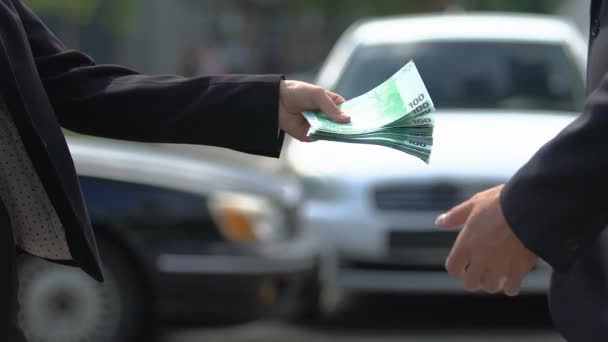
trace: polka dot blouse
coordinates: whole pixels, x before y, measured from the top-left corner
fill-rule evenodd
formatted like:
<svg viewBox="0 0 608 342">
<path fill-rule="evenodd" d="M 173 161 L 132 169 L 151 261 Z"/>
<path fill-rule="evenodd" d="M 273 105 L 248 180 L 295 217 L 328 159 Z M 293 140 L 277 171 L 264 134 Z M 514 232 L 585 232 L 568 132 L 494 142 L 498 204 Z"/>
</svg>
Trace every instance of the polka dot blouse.
<svg viewBox="0 0 608 342">
<path fill-rule="evenodd" d="M 5 106 L 0 98 L 0 196 L 8 211 L 16 242 L 19 247 L 30 254 L 48 259 L 59 260 L 68 260 L 72 259 L 66 239 L 65 232 L 57 214 L 51 203 L 39 177 L 35 171 L 14 123 Z"/>
</svg>

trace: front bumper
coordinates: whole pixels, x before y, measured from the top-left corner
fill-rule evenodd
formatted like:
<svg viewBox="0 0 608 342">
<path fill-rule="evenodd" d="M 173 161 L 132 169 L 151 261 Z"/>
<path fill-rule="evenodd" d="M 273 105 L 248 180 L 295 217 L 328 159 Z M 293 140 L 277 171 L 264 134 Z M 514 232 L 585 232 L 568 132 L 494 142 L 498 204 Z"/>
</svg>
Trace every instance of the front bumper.
<svg viewBox="0 0 608 342">
<path fill-rule="evenodd" d="M 382 211 L 375 208 L 368 188 L 360 184 L 352 186 L 349 193 L 338 201 L 307 201 L 302 209 L 302 223 L 306 229 L 316 229 L 335 247 L 339 260 L 325 279 L 327 285 L 339 289 L 358 291 L 385 292 L 421 292 L 444 293 L 464 293 L 462 281 L 450 277 L 445 271 L 444 264 L 457 233 L 439 230 L 434 224 L 435 218 L 443 212 L 437 211 Z M 550 281 L 550 270 L 546 265 L 542 264 L 527 277 L 524 283 L 523 292 L 532 294 L 546 292 Z"/>
<path fill-rule="evenodd" d="M 341 268 L 336 270 L 335 284 L 342 290 L 356 292 L 380 292 L 384 293 L 391 292 L 431 294 L 456 294 L 465 292 L 462 280 L 451 277 L 446 271 L 420 271 L 406 270 L 400 271 L 378 270 L 367 270 L 348 268 Z M 539 267 L 538 269 L 531 272 L 524 280 L 522 288 L 522 294 L 545 294 L 549 287 L 551 271 L 545 267 Z"/>
<path fill-rule="evenodd" d="M 317 264 L 321 251 L 318 244 L 318 239 L 309 234 L 302 234 L 289 241 L 254 247 L 224 246 L 197 253 L 161 253 L 156 258 L 156 298 L 159 315 L 168 320 L 191 321 L 191 323 L 225 321 L 232 322 L 256 319 L 280 309 L 284 302 L 291 301 L 295 291 L 291 288 L 299 286 L 296 279 L 304 279 L 317 272 Z"/>
</svg>

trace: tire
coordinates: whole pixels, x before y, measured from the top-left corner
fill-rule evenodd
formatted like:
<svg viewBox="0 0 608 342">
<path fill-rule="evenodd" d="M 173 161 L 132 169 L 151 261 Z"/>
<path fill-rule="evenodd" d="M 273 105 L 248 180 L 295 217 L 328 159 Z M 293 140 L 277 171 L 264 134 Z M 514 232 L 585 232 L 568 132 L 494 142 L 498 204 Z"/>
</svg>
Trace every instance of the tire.
<svg viewBox="0 0 608 342">
<path fill-rule="evenodd" d="M 296 312 L 288 316 L 291 321 L 295 323 L 318 323 L 333 319 L 337 313 L 341 311 L 346 302 L 346 295 L 342 290 L 328 286 L 324 286 L 318 281 L 311 280 L 304 285 L 301 295 L 298 308 Z"/>
<path fill-rule="evenodd" d="M 324 314 L 322 306 L 322 287 L 317 277 L 315 276 L 309 276 L 303 282 L 300 294 L 299 303 L 297 311 L 292 315 L 291 320 L 295 322 L 313 322 L 322 319 Z"/>
<path fill-rule="evenodd" d="M 29 256 L 20 257 L 20 292 L 19 297 L 21 306 L 20 323 L 29 342 L 118 342 L 137 341 L 141 334 L 146 323 L 144 290 L 128 257 L 115 245 L 100 238 L 99 245 L 104 267 L 105 282 L 101 285 L 77 268 L 59 265 Z"/>
<path fill-rule="evenodd" d="M 291 321 L 297 323 L 305 323 L 320 322 L 332 319 L 345 303 L 345 293 L 334 285 L 334 282 L 330 280 L 337 267 L 337 259 L 332 247 L 329 252 L 322 253 L 315 264 L 314 270 L 302 277 L 298 279 L 298 297 L 297 309 L 284 316 Z"/>
</svg>

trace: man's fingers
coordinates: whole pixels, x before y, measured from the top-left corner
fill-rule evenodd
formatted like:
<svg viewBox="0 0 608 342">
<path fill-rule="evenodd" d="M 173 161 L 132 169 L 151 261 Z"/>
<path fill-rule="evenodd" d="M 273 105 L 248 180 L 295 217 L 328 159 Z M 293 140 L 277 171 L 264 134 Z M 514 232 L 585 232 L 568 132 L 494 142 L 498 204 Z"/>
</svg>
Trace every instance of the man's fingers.
<svg viewBox="0 0 608 342">
<path fill-rule="evenodd" d="M 310 126 L 307 124 L 300 127 L 296 132 L 294 138 L 302 142 L 312 142 L 312 139 L 311 139 L 307 136 L 308 132 Z"/>
<path fill-rule="evenodd" d="M 519 295 L 523 281 L 524 275 L 526 274 L 522 273 L 521 274 L 509 276 L 504 286 L 504 293 L 508 296 L 514 297 L 515 296 Z"/>
<path fill-rule="evenodd" d="M 506 279 L 506 275 L 502 272 L 489 270 L 486 271 L 482 276 L 481 282 L 483 290 L 489 293 L 494 294 L 500 292 L 503 288 L 505 284 Z"/>
<path fill-rule="evenodd" d="M 290 124 L 283 128 L 289 135 L 298 140 L 304 142 L 311 142 L 312 140 L 307 136 L 310 126 L 306 120 L 302 117 L 291 119 Z"/>
<path fill-rule="evenodd" d="M 527 272 L 522 266 L 517 266 L 513 265 L 504 286 L 504 293 L 508 296 L 517 296 L 520 292 L 523 280 Z"/>
<path fill-rule="evenodd" d="M 464 273 L 464 286 L 467 291 L 473 292 L 479 290 L 481 287 L 481 280 L 484 272 L 484 268 L 480 265 L 473 262 L 467 267 Z"/>
<path fill-rule="evenodd" d="M 448 257 L 447 257 L 445 266 L 447 271 L 451 276 L 456 277 L 462 277 L 469 263 L 469 251 L 466 247 L 462 242 L 462 231 L 458 237 Z"/>
<path fill-rule="evenodd" d="M 327 91 L 327 94 L 332 100 L 336 105 L 339 105 L 347 101 L 340 95 L 329 91 Z"/>
<path fill-rule="evenodd" d="M 323 90 L 317 98 L 319 109 L 326 114 L 333 121 L 340 123 L 347 123 L 350 121 L 350 117 L 343 112 L 337 105 L 327 92 Z"/>
<path fill-rule="evenodd" d="M 448 229 L 456 228 L 465 224 L 473 208 L 473 203 L 470 199 L 453 208 L 448 212 L 441 215 L 437 218 L 435 224 L 440 227 Z"/>
</svg>

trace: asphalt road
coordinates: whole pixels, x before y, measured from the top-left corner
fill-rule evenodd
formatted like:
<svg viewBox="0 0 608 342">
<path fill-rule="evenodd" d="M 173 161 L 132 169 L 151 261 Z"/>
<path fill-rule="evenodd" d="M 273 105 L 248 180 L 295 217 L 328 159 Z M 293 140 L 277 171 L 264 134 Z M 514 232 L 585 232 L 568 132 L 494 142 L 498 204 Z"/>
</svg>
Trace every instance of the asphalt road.
<svg viewBox="0 0 608 342">
<path fill-rule="evenodd" d="M 381 342 L 404 341 L 436 342 L 441 341 L 494 342 L 524 342 L 528 341 L 543 342 L 560 342 L 564 341 L 552 329 L 544 297 L 527 297 L 512 299 L 481 297 L 455 297 L 435 296 L 431 297 L 395 296 L 359 296 L 353 299 L 332 317 L 321 322 L 309 323 L 288 323 L 277 319 L 263 320 L 237 326 L 185 328 L 171 328 L 162 339 L 162 342 L 317 342 Z"/>
</svg>

